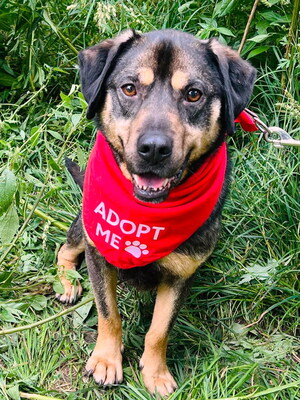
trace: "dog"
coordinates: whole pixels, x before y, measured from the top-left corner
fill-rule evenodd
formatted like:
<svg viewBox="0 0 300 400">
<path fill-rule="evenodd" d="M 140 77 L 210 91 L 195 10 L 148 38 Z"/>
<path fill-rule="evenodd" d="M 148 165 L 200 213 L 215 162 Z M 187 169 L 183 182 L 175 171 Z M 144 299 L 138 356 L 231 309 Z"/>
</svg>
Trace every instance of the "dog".
<svg viewBox="0 0 300 400">
<path fill-rule="evenodd" d="M 58 253 L 58 263 L 65 292 L 57 297 L 63 302 L 72 303 L 81 295 L 82 289 L 79 283 L 73 286 L 66 278 L 66 271 L 76 268 L 80 254 L 84 252 L 98 312 L 98 335 L 95 348 L 86 364 L 86 374 L 92 375 L 98 384 L 105 385 L 120 383 L 123 379 L 122 366 L 122 342 L 121 321 L 116 302 L 116 288 L 118 280 L 130 283 L 141 289 L 156 289 L 157 293 L 152 322 L 146 337 L 144 350 L 140 363 L 144 384 L 150 392 L 166 396 L 176 389 L 177 385 L 166 364 L 166 354 L 168 335 L 196 271 L 211 254 L 216 244 L 220 227 L 221 213 L 228 189 L 230 169 L 225 142 L 226 136 L 235 133 L 234 119 L 242 112 L 250 99 L 256 75 L 255 69 L 230 48 L 219 43 L 216 39 L 200 40 L 190 34 L 170 29 L 139 34 L 132 30 L 126 30 L 116 37 L 79 52 L 79 61 L 82 90 L 88 105 L 86 118 L 94 119 L 99 131 L 85 174 L 70 160 L 67 167 L 83 190 L 83 210 L 70 227 L 66 242 Z"/>
</svg>

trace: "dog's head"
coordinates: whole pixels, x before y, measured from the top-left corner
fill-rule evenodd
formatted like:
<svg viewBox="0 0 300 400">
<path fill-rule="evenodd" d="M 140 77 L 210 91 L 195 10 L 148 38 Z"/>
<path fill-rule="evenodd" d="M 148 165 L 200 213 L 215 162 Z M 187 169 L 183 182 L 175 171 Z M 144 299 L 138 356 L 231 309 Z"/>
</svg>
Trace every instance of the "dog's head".
<svg viewBox="0 0 300 400">
<path fill-rule="evenodd" d="M 128 29 L 114 39 L 109 39 L 80 52 L 79 57 L 83 93 L 88 103 L 87 118 L 99 117 L 103 131 L 116 155 L 121 169 L 126 177 L 134 181 L 134 195 L 143 201 L 160 202 L 166 198 L 171 188 L 179 184 L 190 172 L 195 170 L 205 158 L 209 154 L 221 144 L 225 135 L 234 133 L 234 120 L 245 107 L 251 95 L 256 74 L 254 68 L 234 51 L 227 47 L 220 45 L 216 39 L 202 41 L 189 34 L 172 30 L 155 31 L 142 35 Z"/>
</svg>

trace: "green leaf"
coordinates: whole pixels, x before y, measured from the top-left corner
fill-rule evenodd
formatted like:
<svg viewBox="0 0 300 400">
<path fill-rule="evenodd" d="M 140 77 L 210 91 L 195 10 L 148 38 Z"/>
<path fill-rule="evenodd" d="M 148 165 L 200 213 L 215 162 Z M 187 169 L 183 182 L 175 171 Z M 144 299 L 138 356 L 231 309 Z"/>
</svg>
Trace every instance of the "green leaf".
<svg viewBox="0 0 300 400">
<path fill-rule="evenodd" d="M 47 11 L 44 8 L 43 12 L 43 16 L 45 20 L 56 34 L 58 34 L 58 32 L 57 28 L 53 22 L 50 18 L 50 17 Z"/>
<path fill-rule="evenodd" d="M 260 35 L 257 35 L 252 38 L 251 38 L 247 40 L 252 41 L 256 43 L 259 43 L 263 41 L 270 36 L 268 35 L 270 34 L 264 34 Z"/>
<path fill-rule="evenodd" d="M 83 92 L 79 92 L 78 94 L 78 98 L 80 102 L 80 104 L 83 110 L 85 110 L 87 107 L 87 103 L 82 93 Z"/>
<path fill-rule="evenodd" d="M 53 290 L 56 292 L 54 293 L 63 294 L 64 292 L 64 288 L 60 280 L 56 280 L 53 284 Z"/>
<path fill-rule="evenodd" d="M 216 31 L 227 36 L 230 36 L 235 37 L 234 33 L 230 30 L 224 27 L 219 27 L 215 30 L 218 30 Z"/>
<path fill-rule="evenodd" d="M 279 265 L 277 261 L 273 259 L 269 260 L 266 265 L 263 265 L 255 264 L 251 267 L 247 267 L 247 269 L 248 273 L 242 275 L 241 280 L 239 284 L 247 283 L 254 279 L 261 281 L 272 281 L 273 278 Z"/>
<path fill-rule="evenodd" d="M 47 132 L 51 134 L 50 135 L 57 139 L 62 141 L 64 140 L 63 138 L 58 132 L 48 129 Z"/>
<path fill-rule="evenodd" d="M 0 72 L 0 86 L 8 87 L 12 86 L 16 79 L 10 75 L 4 72 Z"/>
<path fill-rule="evenodd" d="M 189 1 L 183 4 L 179 7 L 178 6 L 178 10 L 177 10 L 179 14 L 181 14 L 185 11 L 190 8 L 190 5 L 195 4 L 197 3 L 194 1 Z"/>
<path fill-rule="evenodd" d="M 82 277 L 77 271 L 73 270 L 67 270 L 66 273 L 66 278 L 71 281 L 75 281 L 77 279 L 82 279 Z"/>
<path fill-rule="evenodd" d="M 30 132 L 30 141 L 32 145 L 32 147 L 35 147 L 38 142 L 40 136 L 41 130 L 39 126 L 36 126 L 32 128 Z"/>
<path fill-rule="evenodd" d="M 17 385 L 10 388 L 6 390 L 8 391 L 6 391 L 9 396 L 14 400 L 20 400 L 20 397 L 19 386 Z"/>
<path fill-rule="evenodd" d="M 73 323 L 75 328 L 81 326 L 84 321 L 87 317 L 93 305 L 93 302 L 90 302 L 80 307 L 74 312 Z"/>
<path fill-rule="evenodd" d="M 291 15 L 281 15 L 272 11 L 266 11 L 261 13 L 262 17 L 266 19 L 268 21 L 272 23 L 290 23 L 291 21 Z"/>
<path fill-rule="evenodd" d="M 49 155 L 49 160 L 48 162 L 52 169 L 57 172 L 61 172 L 61 170 L 59 166 L 54 159 L 50 156 Z"/>
<path fill-rule="evenodd" d="M 248 54 L 247 59 L 249 59 L 268 50 L 271 47 L 266 45 L 264 46 L 260 46 L 258 47 L 253 50 Z"/>
<path fill-rule="evenodd" d="M 221 2 L 217 3 L 217 4 L 214 10 L 213 15 L 215 17 L 221 17 L 226 15 L 233 11 L 234 8 L 240 3 L 239 0 L 222 0 Z"/>
<path fill-rule="evenodd" d="M 47 305 L 47 299 L 45 296 L 41 295 L 37 295 L 32 297 L 29 299 L 30 306 L 34 308 L 36 311 L 40 311 L 44 309 Z"/>
<path fill-rule="evenodd" d="M 18 321 L 13 315 L 7 308 L 4 308 L 0 307 L 0 321 L 6 322 L 17 323 Z"/>
<path fill-rule="evenodd" d="M 84 169 L 86 166 L 87 160 L 87 156 L 85 152 L 80 148 L 82 147 L 77 146 L 77 152 L 76 150 L 78 162 L 81 169 Z"/>
<path fill-rule="evenodd" d="M 69 96 L 64 94 L 63 92 L 60 92 L 60 97 L 62 101 L 66 102 L 70 102 L 71 100 Z"/>
<path fill-rule="evenodd" d="M 82 116 L 82 114 L 73 114 L 71 118 L 72 124 L 76 127 L 80 121 L 80 120 Z"/>
<path fill-rule="evenodd" d="M 0 178 L 0 216 L 6 211 L 11 204 L 13 200 L 13 197 L 16 191 L 17 187 L 16 178 L 13 172 L 8 169 L 5 169 L 1 175 Z"/>
<path fill-rule="evenodd" d="M 4 215 L 3 214 L 0 218 L 0 241 L 4 244 L 9 244 L 13 238 L 17 231 L 19 226 L 19 220 L 17 212 L 15 206 L 11 205 Z"/>
<path fill-rule="evenodd" d="M 62 69 L 58 67 L 54 67 L 53 70 L 54 71 L 63 73 L 68 75 L 69 73 L 69 72 Z"/>
</svg>

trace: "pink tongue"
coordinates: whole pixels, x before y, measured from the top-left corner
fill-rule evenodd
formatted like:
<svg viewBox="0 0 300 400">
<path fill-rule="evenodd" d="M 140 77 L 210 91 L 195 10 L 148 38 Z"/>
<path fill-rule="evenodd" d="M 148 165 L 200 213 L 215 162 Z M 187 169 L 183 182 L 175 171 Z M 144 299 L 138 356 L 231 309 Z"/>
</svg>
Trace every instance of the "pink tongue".
<svg viewBox="0 0 300 400">
<path fill-rule="evenodd" d="M 154 189 L 156 189 L 162 187 L 165 182 L 165 180 L 167 179 L 158 177 L 152 176 L 154 177 L 148 176 L 144 176 L 134 175 L 135 180 L 138 186 L 145 187 L 150 187 Z"/>
</svg>

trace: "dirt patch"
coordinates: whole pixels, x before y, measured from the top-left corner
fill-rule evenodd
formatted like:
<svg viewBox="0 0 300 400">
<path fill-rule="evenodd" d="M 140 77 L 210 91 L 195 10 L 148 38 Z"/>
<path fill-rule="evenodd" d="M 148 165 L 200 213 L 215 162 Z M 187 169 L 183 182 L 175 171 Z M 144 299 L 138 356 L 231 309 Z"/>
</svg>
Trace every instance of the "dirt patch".
<svg viewBox="0 0 300 400">
<path fill-rule="evenodd" d="M 57 377 L 57 379 L 56 380 L 50 383 L 49 388 L 51 390 L 55 390 L 71 392 L 75 390 L 75 386 L 74 383 L 76 382 L 76 378 L 80 372 L 76 366 L 73 362 L 74 361 L 70 360 L 54 373 Z"/>
</svg>

